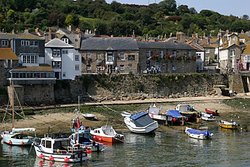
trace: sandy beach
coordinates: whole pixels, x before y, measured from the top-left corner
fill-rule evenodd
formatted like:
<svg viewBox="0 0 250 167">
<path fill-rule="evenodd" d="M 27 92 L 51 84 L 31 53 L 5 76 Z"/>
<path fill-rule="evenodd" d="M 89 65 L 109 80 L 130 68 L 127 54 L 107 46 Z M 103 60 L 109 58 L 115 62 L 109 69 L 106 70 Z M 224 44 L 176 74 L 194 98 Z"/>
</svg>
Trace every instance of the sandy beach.
<svg viewBox="0 0 250 167">
<path fill-rule="evenodd" d="M 231 98 L 222 96 L 214 97 L 210 97 L 193 97 L 173 99 L 149 99 L 141 101 L 110 101 L 102 102 L 103 105 L 118 104 L 133 104 L 148 103 L 149 105 L 155 103 L 159 106 L 160 104 L 163 108 L 163 110 L 174 109 L 177 103 L 187 103 L 193 106 L 196 110 L 200 111 L 204 111 L 205 107 L 214 110 L 218 110 L 222 117 L 227 114 L 235 111 L 229 106 L 223 103 L 222 104 L 222 100 L 229 99 Z M 59 133 L 57 132 L 65 133 L 69 133 L 71 125 L 72 120 L 77 116 L 75 112 L 67 112 L 47 113 L 49 112 L 41 113 L 39 112 L 33 115 L 28 116 L 24 119 L 16 120 L 15 127 L 32 127 L 36 128 L 38 134 L 43 134 L 48 132 L 53 133 Z M 79 115 L 81 120 L 85 126 L 96 127 L 101 126 L 107 123 L 108 117 L 103 115 L 99 113 L 92 113 L 97 115 L 98 121 L 94 121 L 86 120 L 83 116 Z M 0 127 L 2 131 L 3 130 L 9 130 L 11 127 L 11 123 L 9 122 L 7 123 L 1 123 Z M 126 129 L 124 125 L 120 125 L 112 124 L 112 126 Z M 83 105 L 98 105 L 95 103 L 86 103 Z M 242 98 L 249 98 L 249 96 L 242 96 Z M 122 115 L 119 119 L 122 121 Z M 65 105 L 61 107 L 65 107 Z"/>
</svg>

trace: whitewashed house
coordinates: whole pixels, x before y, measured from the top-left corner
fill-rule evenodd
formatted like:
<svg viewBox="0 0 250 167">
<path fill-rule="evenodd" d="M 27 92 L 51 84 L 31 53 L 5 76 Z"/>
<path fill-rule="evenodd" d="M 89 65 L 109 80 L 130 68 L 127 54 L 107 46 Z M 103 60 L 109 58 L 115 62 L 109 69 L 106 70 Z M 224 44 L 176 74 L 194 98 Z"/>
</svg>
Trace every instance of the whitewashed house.
<svg viewBox="0 0 250 167">
<path fill-rule="evenodd" d="M 74 47 L 74 46 L 68 44 L 61 40 L 57 38 L 52 39 L 52 40 L 45 44 L 45 63 L 51 65 L 55 73 L 55 77 L 58 79 L 69 79 L 74 80 L 76 76 L 80 76 L 81 74 L 81 58 L 79 53 Z"/>
</svg>

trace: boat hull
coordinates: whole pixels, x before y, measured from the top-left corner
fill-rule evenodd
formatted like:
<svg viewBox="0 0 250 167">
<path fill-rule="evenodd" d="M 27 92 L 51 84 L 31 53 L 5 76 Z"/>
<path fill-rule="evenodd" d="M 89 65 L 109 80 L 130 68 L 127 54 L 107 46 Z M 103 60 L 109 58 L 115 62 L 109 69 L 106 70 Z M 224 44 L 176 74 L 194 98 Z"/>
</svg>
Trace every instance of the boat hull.
<svg viewBox="0 0 250 167">
<path fill-rule="evenodd" d="M 125 117 L 124 120 L 124 122 L 130 131 L 134 133 L 138 133 L 142 134 L 153 133 L 159 126 L 157 121 L 155 121 L 148 125 L 143 127 L 139 127 L 134 124 L 129 117 Z"/>
<path fill-rule="evenodd" d="M 12 138 L 13 135 L 9 134 L 3 134 L 2 138 L 3 142 L 9 145 L 18 146 L 28 146 L 32 144 L 32 140 L 31 138 L 19 139 Z"/>
<path fill-rule="evenodd" d="M 60 162 L 69 163 L 75 163 L 84 161 L 88 160 L 87 154 L 83 152 L 73 153 L 59 152 L 61 153 L 48 153 L 41 150 L 39 146 L 35 145 L 34 146 L 36 154 L 37 157 L 44 160 Z"/>
<path fill-rule="evenodd" d="M 191 128 L 187 128 L 186 127 L 185 132 L 189 137 L 201 140 L 206 140 L 211 138 L 211 136 L 210 135 L 206 135 L 202 133 L 193 133 L 191 132 Z"/>
<path fill-rule="evenodd" d="M 224 124 L 220 124 L 218 125 L 222 128 L 229 129 L 237 129 L 237 125 L 228 125 Z"/>
<path fill-rule="evenodd" d="M 121 141 L 115 138 L 116 137 L 103 136 L 97 135 L 93 135 L 93 139 L 98 142 L 104 142 L 113 143 L 124 142 L 122 141 Z"/>
</svg>

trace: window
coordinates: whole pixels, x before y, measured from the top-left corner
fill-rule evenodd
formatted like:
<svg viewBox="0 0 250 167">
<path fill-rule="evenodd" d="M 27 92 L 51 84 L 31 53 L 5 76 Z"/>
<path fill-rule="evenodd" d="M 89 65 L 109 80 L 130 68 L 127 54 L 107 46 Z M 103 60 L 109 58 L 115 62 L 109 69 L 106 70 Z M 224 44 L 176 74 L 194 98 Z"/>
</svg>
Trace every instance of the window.
<svg viewBox="0 0 250 167">
<path fill-rule="evenodd" d="M 1 43 L 2 46 L 8 46 L 8 40 L 2 40 Z"/>
<path fill-rule="evenodd" d="M 149 59 L 151 58 L 151 51 L 147 51 L 146 54 L 146 58 Z"/>
<path fill-rule="evenodd" d="M 75 65 L 75 71 L 79 71 L 80 67 L 79 69 L 79 65 Z"/>
<path fill-rule="evenodd" d="M 63 41 L 68 44 L 69 44 L 69 39 L 67 38 L 62 38 L 62 42 Z"/>
<path fill-rule="evenodd" d="M 66 77 L 66 72 L 63 72 L 63 77 Z"/>
<path fill-rule="evenodd" d="M 60 54 L 60 49 L 53 49 L 52 54 L 53 57 L 61 57 Z"/>
<path fill-rule="evenodd" d="M 64 50 L 66 49 L 62 50 L 62 54 L 66 55 L 67 53 L 68 55 L 68 50 Z"/>
<path fill-rule="evenodd" d="M 75 55 L 75 61 L 79 61 L 79 55 Z"/>
<path fill-rule="evenodd" d="M 128 55 L 128 60 L 131 61 L 135 60 L 135 55 Z"/>
<path fill-rule="evenodd" d="M 125 56 L 124 52 L 121 52 L 119 56 L 120 60 L 124 60 L 123 61 L 125 60 Z"/>
<path fill-rule="evenodd" d="M 206 49 L 206 53 L 210 53 L 210 49 Z"/>
<path fill-rule="evenodd" d="M 48 148 L 51 148 L 51 141 L 46 141 L 46 146 L 44 147 Z"/>
<path fill-rule="evenodd" d="M 21 40 L 21 46 L 30 46 L 30 41 L 26 40 Z"/>
<path fill-rule="evenodd" d="M 230 57 L 236 56 L 235 55 L 235 50 L 230 50 Z"/>
<path fill-rule="evenodd" d="M 52 61 L 52 67 L 55 69 L 60 69 L 61 67 L 61 62 L 59 61 Z"/>
<path fill-rule="evenodd" d="M 107 52 L 107 62 L 113 62 L 113 52 Z"/>
<path fill-rule="evenodd" d="M 22 59 L 23 63 L 32 64 L 36 64 L 37 62 L 37 55 L 28 54 L 26 55 L 22 55 Z"/>
<path fill-rule="evenodd" d="M 164 55 L 164 51 L 160 51 L 160 58 L 163 59 Z"/>
<path fill-rule="evenodd" d="M 125 70 L 124 65 L 120 65 L 120 71 L 124 71 Z"/>
<path fill-rule="evenodd" d="M 37 47 L 38 45 L 38 41 L 30 41 L 30 46 L 33 47 Z"/>
</svg>

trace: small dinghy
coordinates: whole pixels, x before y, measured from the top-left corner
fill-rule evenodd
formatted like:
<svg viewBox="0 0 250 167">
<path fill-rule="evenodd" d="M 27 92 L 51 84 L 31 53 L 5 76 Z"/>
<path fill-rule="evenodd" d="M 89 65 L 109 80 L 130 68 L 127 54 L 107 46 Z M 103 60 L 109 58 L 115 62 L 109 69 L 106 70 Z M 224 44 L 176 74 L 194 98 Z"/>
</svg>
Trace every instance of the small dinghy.
<svg viewBox="0 0 250 167">
<path fill-rule="evenodd" d="M 237 129 L 237 128 L 239 125 L 234 121 L 229 121 L 231 122 L 222 120 L 219 122 L 219 126 L 222 128 L 231 129 Z"/>
<path fill-rule="evenodd" d="M 83 117 L 88 120 L 98 120 L 96 116 L 96 115 L 90 113 L 89 113 L 82 114 Z"/>
<path fill-rule="evenodd" d="M 211 115 L 213 114 L 201 113 L 201 119 L 207 121 L 215 121 L 216 120 L 215 116 Z"/>
<path fill-rule="evenodd" d="M 213 135 L 213 133 L 211 133 L 207 130 L 199 130 L 191 128 L 186 127 L 185 132 L 188 136 L 192 138 L 204 140 L 206 139 L 210 139 Z"/>
</svg>

